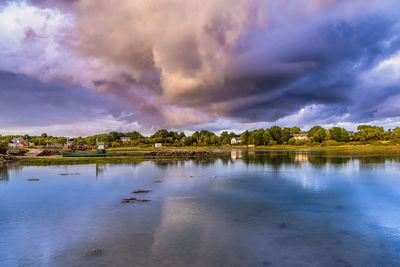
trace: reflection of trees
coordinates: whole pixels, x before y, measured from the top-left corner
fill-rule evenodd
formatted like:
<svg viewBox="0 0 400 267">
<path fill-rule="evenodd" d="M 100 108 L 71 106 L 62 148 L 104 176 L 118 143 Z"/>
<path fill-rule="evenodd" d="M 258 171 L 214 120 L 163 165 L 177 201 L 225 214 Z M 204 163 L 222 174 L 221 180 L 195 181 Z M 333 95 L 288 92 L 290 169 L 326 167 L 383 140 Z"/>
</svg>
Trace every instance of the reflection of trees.
<svg viewBox="0 0 400 267">
<path fill-rule="evenodd" d="M 211 158 L 188 159 L 176 160 L 155 161 L 156 165 L 161 168 L 169 166 L 176 166 L 180 164 L 184 165 L 187 160 L 198 166 L 207 166 L 215 163 L 216 160 L 220 161 L 223 165 L 233 164 L 236 162 L 242 162 L 248 165 L 263 165 L 270 166 L 276 170 L 280 169 L 284 165 L 300 166 L 303 164 L 309 164 L 315 168 L 321 168 L 327 165 L 344 165 L 353 160 L 359 160 L 360 165 L 366 166 L 369 164 L 381 164 L 390 161 L 400 162 L 400 157 L 398 156 L 349 156 L 333 155 L 324 151 L 296 151 L 274 150 L 269 151 L 257 150 L 240 150 L 238 149 L 227 152 L 217 153 L 215 157 Z"/>
<path fill-rule="evenodd" d="M 400 157 L 398 156 L 385 156 L 387 157 L 381 156 L 369 156 L 365 157 L 365 156 L 359 158 L 360 168 L 363 169 L 370 169 L 374 168 L 374 165 L 379 164 L 383 164 L 389 161 L 390 162 L 394 162 L 399 163 L 400 161 Z"/>
<path fill-rule="evenodd" d="M 8 169 L 6 165 L 4 165 L 0 164 L 0 182 L 7 182 L 9 179 Z"/>
<path fill-rule="evenodd" d="M 17 162 L 10 162 L 12 163 L 0 164 L 0 182 L 7 182 L 9 179 L 9 175 L 10 171 L 13 171 L 15 173 L 21 173 L 23 167 Z"/>
<path fill-rule="evenodd" d="M 384 163 L 389 159 L 386 157 L 376 156 L 373 156 L 369 157 L 360 157 L 359 159 L 360 165 L 373 164 L 379 164 Z"/>
<path fill-rule="evenodd" d="M 96 177 L 100 176 L 98 175 L 103 175 L 105 166 L 104 164 L 96 164 Z"/>
<path fill-rule="evenodd" d="M 343 165 L 349 163 L 349 161 L 352 159 L 349 157 L 329 157 L 322 155 L 318 156 L 314 156 L 310 157 L 309 158 L 308 162 L 314 166 L 314 167 L 319 168 L 329 164 L 334 165 Z"/>
</svg>

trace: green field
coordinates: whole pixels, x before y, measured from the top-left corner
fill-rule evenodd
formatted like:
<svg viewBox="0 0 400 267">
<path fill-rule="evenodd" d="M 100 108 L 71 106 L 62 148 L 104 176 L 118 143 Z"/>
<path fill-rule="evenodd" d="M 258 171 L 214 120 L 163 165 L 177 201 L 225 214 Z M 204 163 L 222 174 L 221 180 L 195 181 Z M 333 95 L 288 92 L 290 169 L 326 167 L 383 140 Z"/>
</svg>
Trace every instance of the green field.
<svg viewBox="0 0 400 267">
<path fill-rule="evenodd" d="M 146 160 L 145 159 L 134 157 L 136 158 L 130 157 L 122 157 L 118 158 L 114 157 L 108 158 L 85 158 L 81 157 L 73 158 L 48 157 L 44 158 L 39 157 L 35 158 L 26 158 L 20 159 L 19 163 L 22 165 L 62 165 L 85 164 L 95 164 L 118 163 L 130 163 L 134 164 L 139 163 Z"/>
</svg>

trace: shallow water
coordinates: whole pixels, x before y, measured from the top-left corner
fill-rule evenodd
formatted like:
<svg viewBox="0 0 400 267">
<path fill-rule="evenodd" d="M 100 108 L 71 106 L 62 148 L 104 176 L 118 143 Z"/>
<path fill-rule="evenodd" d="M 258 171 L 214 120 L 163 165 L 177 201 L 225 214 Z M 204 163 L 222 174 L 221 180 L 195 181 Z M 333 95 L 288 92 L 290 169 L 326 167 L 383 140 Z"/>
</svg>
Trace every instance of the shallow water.
<svg viewBox="0 0 400 267">
<path fill-rule="evenodd" d="M 400 266 L 400 158 L 379 156 L 347 157 L 328 157 L 312 151 L 242 151 L 238 150 L 221 159 L 211 161 L 145 162 L 135 165 L 123 164 L 22 167 L 16 164 L 0 167 L 0 266 L 192 266 Z M 121 199 L 132 197 L 151 200 L 147 202 L 121 203 Z M 137 190 L 152 190 L 147 194 L 131 194 Z"/>
</svg>

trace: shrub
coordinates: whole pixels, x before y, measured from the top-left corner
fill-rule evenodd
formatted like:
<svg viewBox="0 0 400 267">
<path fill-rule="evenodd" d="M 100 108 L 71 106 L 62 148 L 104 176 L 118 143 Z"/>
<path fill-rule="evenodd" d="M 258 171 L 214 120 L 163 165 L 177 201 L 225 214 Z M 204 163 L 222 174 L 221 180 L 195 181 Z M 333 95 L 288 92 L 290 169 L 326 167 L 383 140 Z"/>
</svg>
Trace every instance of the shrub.
<svg viewBox="0 0 400 267">
<path fill-rule="evenodd" d="M 8 149 L 8 144 L 5 142 L 0 142 L 0 154 L 6 154 L 6 153 Z"/>
<path fill-rule="evenodd" d="M 326 141 L 325 141 L 321 144 L 324 146 L 338 146 L 342 144 L 340 143 L 335 140 L 328 140 Z"/>
</svg>

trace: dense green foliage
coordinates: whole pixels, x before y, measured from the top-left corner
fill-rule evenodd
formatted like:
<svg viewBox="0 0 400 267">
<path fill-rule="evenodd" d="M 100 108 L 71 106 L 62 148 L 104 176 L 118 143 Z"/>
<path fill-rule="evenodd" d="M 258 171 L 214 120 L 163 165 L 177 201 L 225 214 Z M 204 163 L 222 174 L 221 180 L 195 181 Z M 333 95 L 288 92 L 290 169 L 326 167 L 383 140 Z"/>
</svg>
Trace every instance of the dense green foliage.
<svg viewBox="0 0 400 267">
<path fill-rule="evenodd" d="M 4 142 L 0 142 L 0 154 L 5 154 L 8 148 L 7 142 L 2 141 Z"/>
<path fill-rule="evenodd" d="M 77 145 L 95 146 L 96 139 L 105 143 L 107 147 L 148 147 L 160 142 L 165 146 L 218 146 L 230 144 L 233 137 L 240 137 L 242 141 L 241 145 L 252 145 L 263 146 L 283 144 L 300 145 L 324 145 L 329 146 L 336 145 L 351 141 L 356 141 L 360 143 L 373 143 L 379 141 L 388 141 L 396 144 L 400 144 L 400 127 L 386 131 L 381 127 L 364 125 L 360 125 L 355 133 L 350 132 L 343 128 L 337 127 L 326 129 L 320 126 L 312 127 L 308 132 L 302 131 L 299 127 L 287 128 L 282 128 L 278 126 L 274 126 L 268 129 L 259 129 L 250 131 L 246 131 L 239 135 L 235 133 L 224 131 L 219 136 L 211 131 L 203 130 L 194 132 L 191 136 L 187 136 L 182 132 L 170 131 L 163 129 L 159 130 L 150 136 L 144 136 L 136 131 L 125 133 L 113 132 L 85 137 L 69 138 Z M 65 137 L 53 137 L 44 133 L 39 136 L 0 136 L 0 153 L 4 153 L 10 140 L 15 137 L 22 137 L 28 142 L 34 143 L 35 145 L 58 144 L 62 145 L 66 143 L 68 139 Z M 296 140 L 294 134 L 307 134 L 308 138 L 304 140 Z M 129 137 L 130 140 L 123 142 L 120 137 Z"/>
</svg>

